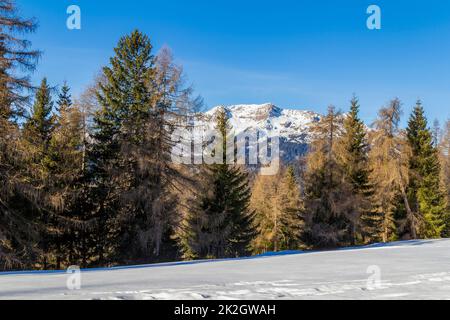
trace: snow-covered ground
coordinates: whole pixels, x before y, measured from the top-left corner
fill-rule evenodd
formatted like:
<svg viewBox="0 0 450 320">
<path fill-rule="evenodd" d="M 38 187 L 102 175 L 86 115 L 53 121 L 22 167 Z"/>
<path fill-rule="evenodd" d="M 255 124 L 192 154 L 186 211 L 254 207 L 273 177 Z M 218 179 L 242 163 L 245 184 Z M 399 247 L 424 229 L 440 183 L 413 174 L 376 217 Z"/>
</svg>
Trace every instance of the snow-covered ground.
<svg viewBox="0 0 450 320">
<path fill-rule="evenodd" d="M 334 251 L 289 254 L 223 261 L 208 261 L 184 264 L 170 264 L 81 272 L 81 290 L 68 290 L 66 285 L 69 275 L 64 273 L 0 274 L 0 299 L 446 299 L 450 298 L 450 240 L 437 240 L 433 241 L 413 241 Z"/>
</svg>

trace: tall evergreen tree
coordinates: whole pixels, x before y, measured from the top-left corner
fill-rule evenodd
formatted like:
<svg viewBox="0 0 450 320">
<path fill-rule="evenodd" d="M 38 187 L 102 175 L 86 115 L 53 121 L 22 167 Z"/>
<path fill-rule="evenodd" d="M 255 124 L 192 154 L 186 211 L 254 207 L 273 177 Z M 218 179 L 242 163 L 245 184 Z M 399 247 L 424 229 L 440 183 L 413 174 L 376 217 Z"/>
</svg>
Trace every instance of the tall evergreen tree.
<svg viewBox="0 0 450 320">
<path fill-rule="evenodd" d="M 49 191 L 51 180 L 50 156 L 49 149 L 55 123 L 55 117 L 53 113 L 53 102 L 51 93 L 51 89 L 45 77 L 36 93 L 35 99 L 30 116 L 25 123 L 23 131 L 23 141 L 24 147 L 28 150 L 26 162 L 27 164 L 26 174 L 27 178 L 27 183 L 40 193 L 39 201 L 41 202 L 41 208 L 34 213 L 39 217 L 39 221 L 42 226 L 41 247 L 43 251 L 41 262 L 43 268 L 47 268 L 49 261 L 48 253 L 51 240 L 48 236 L 47 231 L 48 224 L 51 214 L 51 210 L 48 205 L 46 197 Z"/>
<path fill-rule="evenodd" d="M 173 228 L 172 224 L 177 203 L 174 193 L 183 177 L 171 162 L 171 133 L 174 127 L 184 125 L 195 102 L 191 98 L 192 89 L 184 87 L 182 80 L 182 70 L 174 64 L 171 56 L 166 49 L 155 58 L 152 54 L 152 46 L 148 37 L 138 30 L 120 40 L 110 64 L 103 71 L 103 81 L 99 83 L 98 98 L 101 109 L 94 118 L 94 143 L 90 152 L 92 177 L 96 186 L 93 207 L 101 207 L 98 212 L 101 232 L 97 242 L 99 260 L 103 260 L 106 253 L 112 259 L 123 261 L 150 261 L 158 259 L 168 251 L 173 250 L 174 243 L 171 239 Z"/>
<path fill-rule="evenodd" d="M 93 196 L 96 202 L 95 207 L 100 208 L 97 212 L 98 217 L 97 252 L 100 260 L 108 259 L 108 251 L 120 259 L 124 258 L 122 253 L 132 256 L 143 247 L 136 242 L 139 231 L 135 228 L 144 228 L 144 232 L 148 232 L 148 225 L 151 215 L 151 206 L 147 206 L 142 212 L 131 204 L 125 205 L 123 196 L 133 188 L 137 163 L 134 158 L 126 156 L 124 146 L 138 144 L 143 141 L 145 127 L 145 123 L 151 116 L 151 95 L 148 87 L 152 80 L 154 59 L 151 54 L 152 46 L 148 37 L 138 31 L 134 31 L 131 35 L 121 38 L 115 50 L 115 56 L 110 59 L 110 66 L 103 68 L 104 82 L 99 84 L 98 98 L 101 108 L 94 118 L 94 143 L 90 155 L 92 166 L 92 178 L 95 182 L 96 187 Z M 136 219 L 142 220 L 140 226 Z"/>
<path fill-rule="evenodd" d="M 187 218 L 185 226 L 185 233 L 181 243 L 186 258 L 214 258 L 235 257 L 247 254 L 250 250 L 250 243 L 254 235 L 254 228 L 253 224 L 254 214 L 249 208 L 251 194 L 246 173 L 236 165 L 227 163 L 227 140 L 232 138 L 228 136 L 229 122 L 225 110 L 220 110 L 217 116 L 217 132 L 220 136 L 215 146 L 223 151 L 222 163 L 218 163 L 206 166 L 205 172 L 208 191 L 199 197 L 197 210 L 191 212 Z"/>
<path fill-rule="evenodd" d="M 422 222 L 418 229 L 418 237 L 433 238 L 440 237 L 443 227 L 443 216 L 445 208 L 443 195 L 440 188 L 440 166 L 438 154 L 438 150 L 433 141 L 433 136 L 428 126 L 421 101 L 418 101 L 408 122 L 407 133 L 408 142 L 412 151 L 409 168 L 410 170 L 410 176 L 408 188 L 408 195 L 412 210 L 418 213 L 421 218 Z"/>
<path fill-rule="evenodd" d="M 351 106 L 350 111 L 344 120 L 342 136 L 340 140 L 340 145 L 341 149 L 339 153 L 341 165 L 345 168 L 345 178 L 352 187 L 355 195 L 354 211 L 350 220 L 350 231 L 349 235 L 350 243 L 354 245 L 358 239 L 361 241 L 361 236 L 370 236 L 370 226 L 373 224 L 371 207 L 370 203 L 373 189 L 369 181 L 370 172 L 368 156 L 369 147 L 365 125 L 359 117 L 359 100 L 354 96 L 351 101 Z"/>
<path fill-rule="evenodd" d="M 40 152 L 44 152 L 47 147 L 50 140 L 54 124 L 53 109 L 54 104 L 53 103 L 51 93 L 51 89 L 47 82 L 47 78 L 44 78 L 36 94 L 35 100 L 30 117 L 26 122 L 24 130 L 25 138 L 36 147 L 41 148 Z"/>
<path fill-rule="evenodd" d="M 72 105 L 72 100 L 70 92 L 70 88 L 67 83 L 65 81 L 58 96 L 57 105 L 57 111 L 60 112 L 65 109 L 69 109 Z"/>
</svg>

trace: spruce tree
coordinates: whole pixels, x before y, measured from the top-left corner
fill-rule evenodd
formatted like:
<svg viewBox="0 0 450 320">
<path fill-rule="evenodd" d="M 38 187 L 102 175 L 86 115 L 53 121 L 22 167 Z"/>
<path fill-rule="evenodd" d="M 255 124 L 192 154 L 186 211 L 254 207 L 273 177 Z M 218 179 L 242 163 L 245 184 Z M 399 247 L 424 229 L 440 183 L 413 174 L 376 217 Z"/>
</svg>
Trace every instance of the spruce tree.
<svg viewBox="0 0 450 320">
<path fill-rule="evenodd" d="M 24 133 L 27 140 L 36 147 L 41 149 L 40 152 L 45 152 L 48 146 L 51 136 L 54 124 L 53 109 L 54 104 L 53 103 L 51 93 L 51 89 L 47 82 L 47 78 L 43 78 L 41 84 L 36 93 L 35 100 L 30 117 L 25 124 Z"/>
<path fill-rule="evenodd" d="M 151 205 L 144 207 L 137 207 L 131 204 L 124 205 L 126 196 L 134 189 L 137 177 L 136 172 L 138 163 L 135 158 L 126 154 L 134 145 L 142 143 L 145 137 L 146 123 L 151 117 L 151 93 L 148 87 L 152 82 L 152 78 L 154 59 L 151 54 L 152 46 L 148 37 L 137 30 L 129 35 L 122 37 L 114 50 L 116 54 L 110 60 L 110 66 L 103 68 L 104 81 L 100 83 L 97 96 L 101 108 L 94 117 L 94 132 L 93 137 L 95 141 L 89 153 L 92 165 L 92 178 L 95 182 L 96 188 L 92 190 L 95 201 L 98 215 L 97 252 L 100 260 L 111 259 L 127 259 L 140 254 L 142 246 L 147 247 L 147 243 L 140 246 L 138 240 L 140 230 L 147 233 L 151 219 Z"/>
<path fill-rule="evenodd" d="M 352 187 L 354 194 L 358 197 L 355 197 L 354 210 L 350 220 L 350 231 L 349 235 L 350 243 L 354 245 L 358 239 L 361 241 L 361 236 L 370 236 L 370 227 L 373 223 L 370 203 L 373 189 L 369 181 L 370 172 L 368 156 L 369 147 L 365 125 L 359 117 L 359 100 L 354 96 L 351 101 L 351 106 L 349 114 L 347 114 L 343 124 L 344 128 L 340 142 L 341 147 L 340 154 L 340 162 L 345 171 L 345 178 Z"/>
<path fill-rule="evenodd" d="M 232 139 L 228 136 L 229 124 L 225 110 L 220 110 L 217 116 L 217 132 L 221 136 L 216 146 L 223 149 L 222 163 L 207 165 L 205 169 L 206 183 L 208 190 L 205 194 L 200 196 L 197 209 L 188 216 L 185 227 L 185 235 L 181 241 L 186 258 L 218 258 L 242 256 L 250 252 L 250 243 L 254 236 L 254 213 L 249 209 L 251 193 L 248 182 L 247 174 L 236 165 L 226 163 L 227 145 L 227 139 Z"/>
<path fill-rule="evenodd" d="M 438 150 L 434 144 L 432 132 L 428 127 L 427 121 L 421 101 L 418 101 L 408 122 L 407 133 L 408 142 L 412 150 L 412 154 L 409 162 L 410 178 L 407 192 L 412 208 L 421 218 L 422 222 L 418 229 L 418 236 L 426 238 L 435 238 L 440 236 L 444 226 L 443 221 L 443 216 L 445 208 L 443 195 L 440 188 L 440 164 L 438 154 Z"/>
<path fill-rule="evenodd" d="M 48 232 L 49 221 L 51 218 L 52 212 L 46 198 L 51 182 L 51 170 L 50 151 L 49 149 L 55 123 L 55 117 L 53 113 L 53 102 L 51 93 L 51 89 L 47 82 L 45 77 L 36 93 L 35 99 L 30 116 L 25 123 L 23 131 L 23 141 L 24 147 L 28 150 L 27 155 L 27 165 L 26 174 L 28 178 L 27 183 L 35 189 L 40 191 L 39 201 L 42 207 L 34 213 L 39 219 L 42 229 L 41 243 L 40 245 L 43 252 L 41 261 L 43 269 L 49 267 L 49 248 L 51 241 Z"/>
<path fill-rule="evenodd" d="M 176 122 L 177 127 L 183 124 L 178 107 L 183 106 L 184 111 L 189 110 L 191 90 L 185 88 L 181 82 L 182 76 L 181 69 L 174 64 L 171 57 L 163 54 L 155 58 L 152 54 L 152 46 L 148 37 L 137 30 L 120 40 L 109 66 L 103 69 L 104 81 L 99 83 L 98 100 L 101 108 L 94 119 L 94 143 L 90 153 L 92 158 L 92 173 L 97 185 L 96 191 L 101 195 L 95 198 L 101 201 L 107 201 L 108 206 L 98 203 L 93 206 L 102 206 L 102 228 L 107 234 L 98 241 L 98 255 L 104 257 L 104 251 L 115 253 L 110 258 L 125 261 L 135 260 L 148 261 L 159 258 L 168 251 L 173 250 L 173 243 L 171 239 L 172 227 L 177 201 L 173 194 L 182 176 L 171 164 L 171 133 Z"/>
<path fill-rule="evenodd" d="M 58 96 L 57 105 L 57 111 L 60 112 L 63 110 L 68 109 L 72 106 L 72 101 L 70 92 L 70 88 L 67 83 L 65 81 Z"/>
</svg>

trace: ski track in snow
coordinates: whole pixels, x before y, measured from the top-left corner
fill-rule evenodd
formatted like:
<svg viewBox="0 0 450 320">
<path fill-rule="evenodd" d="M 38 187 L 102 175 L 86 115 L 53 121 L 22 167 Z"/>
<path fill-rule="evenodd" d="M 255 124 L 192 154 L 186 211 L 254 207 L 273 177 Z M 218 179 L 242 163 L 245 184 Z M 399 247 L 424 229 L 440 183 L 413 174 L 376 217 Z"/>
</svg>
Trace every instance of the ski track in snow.
<svg viewBox="0 0 450 320">
<path fill-rule="evenodd" d="M 313 253 L 270 255 L 247 259 L 216 261 L 179 265 L 156 265 L 147 267 L 81 272 L 81 290 L 69 291 L 65 285 L 69 275 L 62 273 L 20 274 L 0 274 L 0 299 L 76 299 L 149 300 L 191 300 L 218 299 L 222 300 L 273 299 L 450 299 L 450 240 L 413 241 Z M 378 266 L 380 271 L 380 281 L 376 287 L 367 286 L 370 275 L 367 271 L 369 266 Z"/>
</svg>

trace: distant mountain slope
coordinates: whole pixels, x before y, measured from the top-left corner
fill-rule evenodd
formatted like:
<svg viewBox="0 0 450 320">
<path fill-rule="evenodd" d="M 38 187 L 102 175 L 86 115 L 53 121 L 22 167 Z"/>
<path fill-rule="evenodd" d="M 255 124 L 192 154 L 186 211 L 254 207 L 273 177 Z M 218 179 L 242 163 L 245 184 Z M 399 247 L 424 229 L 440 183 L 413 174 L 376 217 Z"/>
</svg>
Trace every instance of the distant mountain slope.
<svg viewBox="0 0 450 320">
<path fill-rule="evenodd" d="M 316 122 L 320 120 L 320 115 L 310 111 L 287 109 L 282 109 L 270 103 L 258 105 L 246 105 L 218 106 L 207 112 L 201 115 L 201 120 L 210 128 L 214 127 L 215 123 L 215 116 L 219 109 L 225 109 L 230 119 L 230 122 L 237 134 L 245 132 L 254 132 L 259 131 L 266 132 L 270 132 L 280 138 L 280 155 L 283 162 L 288 163 L 295 161 L 300 156 L 305 154 L 308 145 L 311 141 L 311 126 Z"/>
</svg>

